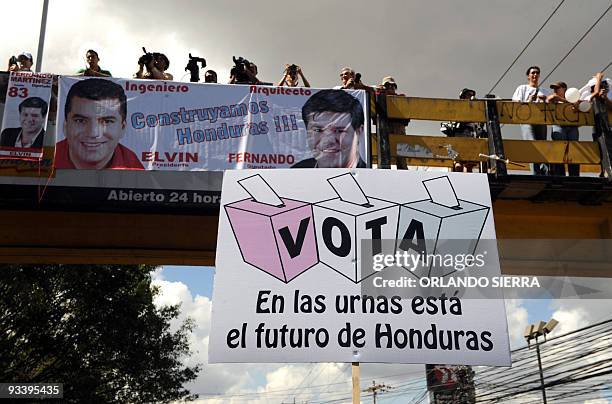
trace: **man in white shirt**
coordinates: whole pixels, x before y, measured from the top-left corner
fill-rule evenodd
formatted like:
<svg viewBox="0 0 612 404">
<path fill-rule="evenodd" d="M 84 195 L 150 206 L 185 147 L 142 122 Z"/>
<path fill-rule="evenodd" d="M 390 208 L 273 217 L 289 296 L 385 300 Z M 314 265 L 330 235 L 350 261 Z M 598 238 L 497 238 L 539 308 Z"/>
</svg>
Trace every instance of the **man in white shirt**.
<svg viewBox="0 0 612 404">
<path fill-rule="evenodd" d="M 526 72 L 528 83 L 518 86 L 514 93 L 512 100 L 518 102 L 545 102 L 547 97 L 550 93 L 549 89 L 539 87 L 540 68 L 537 66 L 530 66 Z M 523 124 L 521 127 L 523 138 L 526 140 L 547 140 L 547 125 L 539 125 Z M 546 175 L 548 171 L 548 165 L 544 164 L 535 164 L 535 175 Z"/>
</svg>

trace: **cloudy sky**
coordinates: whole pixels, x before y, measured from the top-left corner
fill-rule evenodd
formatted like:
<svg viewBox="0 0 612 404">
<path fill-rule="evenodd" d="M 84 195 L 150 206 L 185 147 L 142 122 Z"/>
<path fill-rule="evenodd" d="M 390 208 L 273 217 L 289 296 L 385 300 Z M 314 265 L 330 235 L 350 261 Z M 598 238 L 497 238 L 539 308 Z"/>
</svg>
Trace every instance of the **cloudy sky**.
<svg viewBox="0 0 612 404">
<path fill-rule="evenodd" d="M 171 62 L 170 71 L 177 80 L 189 80 L 184 69 L 188 52 L 206 58 L 208 67 L 217 71 L 222 82 L 228 78 L 233 56 L 243 56 L 257 64 L 263 81 L 278 82 L 286 62 L 300 64 L 313 87 L 337 86 L 339 68 L 349 65 L 362 74 L 364 82 L 377 85 L 384 76 L 393 75 L 399 84 L 399 91 L 410 96 L 456 98 L 461 87 L 472 87 L 481 95 L 487 93 L 518 53 L 555 8 L 560 0 L 369 1 L 287 0 L 282 2 L 237 0 L 229 1 L 182 0 L 168 1 L 82 0 L 78 1 L 50 0 L 50 5 L 42 71 L 68 75 L 83 67 L 85 50 L 92 48 L 100 53 L 102 67 L 117 77 L 132 77 L 142 47 L 167 54 Z M 349 391 L 350 367 L 342 364 L 319 364 L 315 365 L 207 365 L 192 389 L 201 394 L 253 394 L 235 397 L 235 402 L 290 402 L 294 397 L 285 389 L 294 388 L 303 392 L 295 402 L 330 396 L 336 390 Z M 567 0 L 493 93 L 509 99 L 517 85 L 525 81 L 525 69 L 531 65 L 540 65 L 544 77 L 610 4 L 607 0 Z M 156 272 L 156 281 L 162 288 L 159 304 L 182 302 L 184 314 L 194 317 L 198 324 L 192 342 L 197 354 L 191 361 L 206 363 L 210 319 L 212 270 L 200 268 L 172 268 Z M 509 301 L 507 305 L 509 326 L 514 347 L 521 345 L 520 333 L 526 323 L 553 316 L 561 321 L 560 333 L 609 316 L 609 306 L 596 301 L 553 301 L 543 302 Z M 612 36 L 612 15 L 610 11 L 545 83 L 561 80 L 580 88 L 592 75 L 611 61 L 609 40 Z M 21 0 L 17 2 L 5 2 L 0 18 L 0 56 L 6 63 L 10 56 L 26 50 L 36 55 L 42 0 Z M 415 380 L 415 391 L 420 392 L 423 366 L 370 365 L 362 368 L 363 379 L 369 383 L 375 377 L 390 384 Z M 437 124 L 415 123 L 409 125 L 409 133 L 427 134 L 437 130 Z M 286 390 L 266 396 L 254 392 Z"/>
</svg>

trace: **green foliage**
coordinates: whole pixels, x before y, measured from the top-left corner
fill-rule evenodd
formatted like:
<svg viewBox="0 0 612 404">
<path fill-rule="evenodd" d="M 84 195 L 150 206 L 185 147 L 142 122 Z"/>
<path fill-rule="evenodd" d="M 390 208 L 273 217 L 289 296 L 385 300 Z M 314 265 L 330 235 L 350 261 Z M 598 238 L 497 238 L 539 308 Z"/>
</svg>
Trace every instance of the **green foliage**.
<svg viewBox="0 0 612 404">
<path fill-rule="evenodd" d="M 183 360 L 189 353 L 188 336 L 193 327 L 190 320 L 171 328 L 171 321 L 179 315 L 179 306 L 170 306 L 159 309 L 152 303 L 156 292 L 151 286 L 151 266 L 82 265 L 0 265 L 0 382 L 53 382 L 64 383 L 64 398 L 70 402 L 167 402 L 173 400 L 198 398 L 184 388 L 184 384 L 196 378 L 199 368 L 183 366 Z"/>
</svg>

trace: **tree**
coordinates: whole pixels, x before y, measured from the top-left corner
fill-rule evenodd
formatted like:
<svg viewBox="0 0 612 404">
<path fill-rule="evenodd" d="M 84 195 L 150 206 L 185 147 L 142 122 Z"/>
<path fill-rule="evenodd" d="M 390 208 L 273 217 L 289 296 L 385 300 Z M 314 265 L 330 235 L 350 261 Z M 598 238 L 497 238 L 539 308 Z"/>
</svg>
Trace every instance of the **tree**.
<svg viewBox="0 0 612 404">
<path fill-rule="evenodd" d="M 192 321 L 188 320 L 179 325 L 177 330 L 171 330 L 171 320 L 176 319 L 180 311 L 178 306 L 155 307 L 152 300 L 158 291 L 152 287 L 150 273 L 154 267 L 143 265 L 120 266 L 116 265 L 0 265 L 0 381 L 44 383 L 64 383 L 64 399 L 70 402 L 165 402 L 181 399 L 191 400 L 198 397 L 184 388 L 184 384 L 196 378 L 200 366 L 188 367 L 183 365 L 182 359 L 190 354 L 188 336 L 193 327 Z"/>
</svg>

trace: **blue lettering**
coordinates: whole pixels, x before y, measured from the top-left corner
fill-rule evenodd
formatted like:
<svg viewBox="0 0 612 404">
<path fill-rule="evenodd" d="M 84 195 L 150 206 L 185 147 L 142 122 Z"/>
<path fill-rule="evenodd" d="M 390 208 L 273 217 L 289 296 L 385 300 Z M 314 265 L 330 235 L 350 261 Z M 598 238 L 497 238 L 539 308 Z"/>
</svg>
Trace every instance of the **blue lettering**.
<svg viewBox="0 0 612 404">
<path fill-rule="evenodd" d="M 180 145 L 184 145 L 185 143 L 189 144 L 193 143 L 190 127 L 189 129 L 188 127 L 183 130 L 184 129 L 177 129 L 177 136 L 178 144 Z"/>
<path fill-rule="evenodd" d="M 198 143 L 200 143 L 204 141 L 205 136 L 203 131 L 201 130 L 195 130 L 193 133 L 193 140 Z"/>
<path fill-rule="evenodd" d="M 267 101 L 264 100 L 259 102 L 259 108 L 262 114 L 263 113 L 268 113 L 269 111 L 269 107 L 267 105 Z"/>
<path fill-rule="evenodd" d="M 144 118 L 144 114 L 140 112 L 136 112 L 131 115 L 131 124 L 134 129 L 141 129 L 145 127 L 145 125 L 142 121 Z"/>
</svg>

